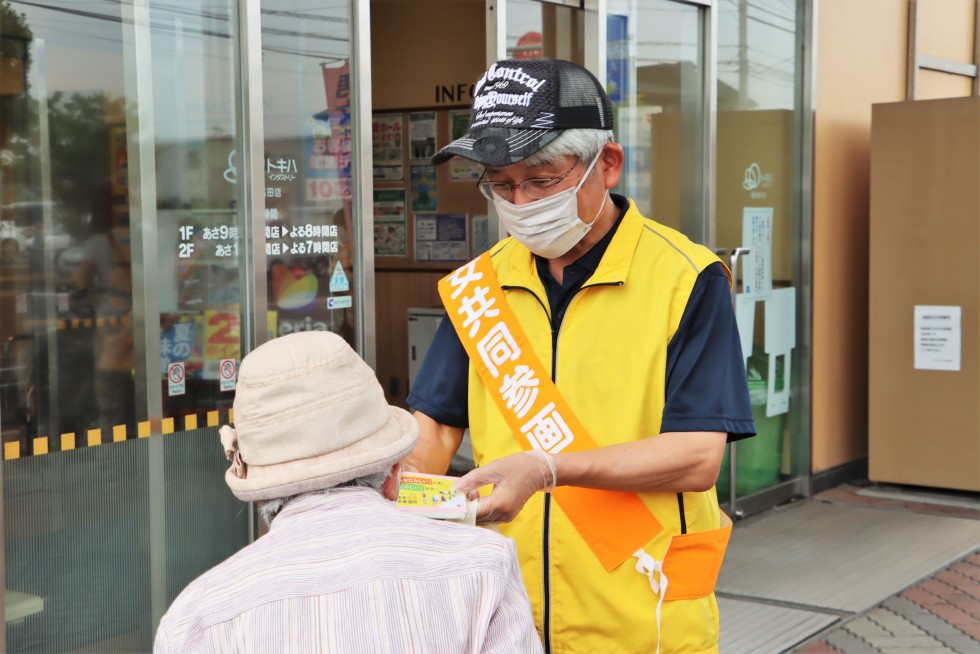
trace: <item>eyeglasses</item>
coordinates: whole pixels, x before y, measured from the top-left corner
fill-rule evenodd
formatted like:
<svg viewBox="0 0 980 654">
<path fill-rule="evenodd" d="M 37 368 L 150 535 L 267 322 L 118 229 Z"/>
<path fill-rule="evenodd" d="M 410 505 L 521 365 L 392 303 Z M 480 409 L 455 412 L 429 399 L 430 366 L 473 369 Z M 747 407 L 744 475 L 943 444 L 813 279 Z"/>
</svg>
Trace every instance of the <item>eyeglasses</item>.
<svg viewBox="0 0 980 654">
<path fill-rule="evenodd" d="M 493 200 L 495 196 L 508 201 L 512 200 L 515 189 L 520 188 L 521 192 L 532 199 L 544 199 L 552 194 L 552 189 L 566 178 L 581 162 L 581 158 L 577 158 L 574 164 L 566 171 L 558 177 L 550 178 L 534 178 L 525 180 L 517 184 L 483 179 L 486 174 L 485 169 L 477 185 L 483 195 L 489 200 Z"/>
</svg>

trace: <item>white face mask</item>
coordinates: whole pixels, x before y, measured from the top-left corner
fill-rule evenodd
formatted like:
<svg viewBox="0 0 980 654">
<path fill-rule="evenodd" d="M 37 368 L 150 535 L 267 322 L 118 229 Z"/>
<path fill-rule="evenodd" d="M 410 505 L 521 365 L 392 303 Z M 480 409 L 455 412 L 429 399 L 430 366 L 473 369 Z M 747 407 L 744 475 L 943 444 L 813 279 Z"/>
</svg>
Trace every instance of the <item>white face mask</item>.
<svg viewBox="0 0 980 654">
<path fill-rule="evenodd" d="M 602 211 L 608 193 L 604 196 L 602 204 L 590 223 L 584 223 L 579 216 L 577 195 L 601 154 L 601 150 L 592 161 L 578 185 L 549 197 L 524 204 L 518 205 L 496 196 L 493 200 L 500 222 L 514 238 L 538 256 L 550 259 L 562 256 L 582 240 Z"/>
</svg>

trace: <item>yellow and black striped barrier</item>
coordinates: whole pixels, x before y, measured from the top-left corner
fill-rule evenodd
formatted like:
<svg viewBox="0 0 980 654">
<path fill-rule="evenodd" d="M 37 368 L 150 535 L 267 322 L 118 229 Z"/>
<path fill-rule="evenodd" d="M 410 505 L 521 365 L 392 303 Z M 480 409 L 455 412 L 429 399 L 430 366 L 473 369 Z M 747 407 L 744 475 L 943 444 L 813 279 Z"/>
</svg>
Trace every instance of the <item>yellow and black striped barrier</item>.
<svg viewBox="0 0 980 654">
<path fill-rule="evenodd" d="M 92 447 L 111 442 L 126 442 L 127 425 L 116 425 L 112 428 L 111 440 L 103 439 L 102 428 L 90 429 L 84 432 L 84 445 L 79 442 L 78 435 L 74 432 L 60 434 L 60 451 L 72 450 L 83 446 Z M 44 436 L 33 438 L 31 457 L 49 454 L 50 437 Z M 21 441 L 15 440 L 3 444 L 3 459 L 8 460 L 21 458 Z M 158 435 L 167 435 L 175 433 L 177 417 L 169 417 L 158 420 L 160 428 Z M 137 423 L 136 435 L 140 439 L 147 438 L 153 435 L 152 422 L 148 420 Z M 217 427 L 220 423 L 220 410 L 211 410 L 204 413 L 204 422 L 206 427 Z M 184 431 L 192 431 L 199 428 L 198 414 L 182 415 Z M 234 409 L 227 409 L 227 424 L 234 424 Z"/>
</svg>

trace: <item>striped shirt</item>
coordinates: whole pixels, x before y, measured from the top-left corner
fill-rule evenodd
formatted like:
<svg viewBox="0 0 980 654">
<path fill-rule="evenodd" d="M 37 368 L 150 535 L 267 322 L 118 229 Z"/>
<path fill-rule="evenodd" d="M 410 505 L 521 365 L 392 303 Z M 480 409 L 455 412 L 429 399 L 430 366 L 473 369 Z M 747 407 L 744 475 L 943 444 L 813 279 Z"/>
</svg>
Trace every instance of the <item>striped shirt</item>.
<svg viewBox="0 0 980 654">
<path fill-rule="evenodd" d="M 154 646 L 154 652 L 325 652 L 504 653 L 541 652 L 541 643 L 534 626 L 528 597 L 523 585 L 513 542 L 491 531 L 405 514 L 374 490 L 342 487 L 327 494 L 307 494 L 288 502 L 274 520 L 268 533 L 195 580 L 178 597 L 160 623 Z"/>
</svg>

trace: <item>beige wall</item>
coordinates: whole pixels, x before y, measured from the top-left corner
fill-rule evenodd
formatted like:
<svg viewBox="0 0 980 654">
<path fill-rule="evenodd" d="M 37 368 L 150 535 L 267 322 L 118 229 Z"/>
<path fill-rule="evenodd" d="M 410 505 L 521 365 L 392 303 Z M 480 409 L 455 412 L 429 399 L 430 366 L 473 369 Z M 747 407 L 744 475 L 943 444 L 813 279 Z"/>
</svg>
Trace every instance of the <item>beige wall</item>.
<svg viewBox="0 0 980 654">
<path fill-rule="evenodd" d="M 468 91 L 485 70 L 485 4 L 477 0 L 374 0 L 371 4 L 372 97 L 374 111 L 451 106 L 469 107 L 472 99 Z M 443 87 L 455 90 L 463 89 L 462 97 L 454 100 L 436 90 Z"/>
<path fill-rule="evenodd" d="M 894 0 L 828 0 L 819 4 L 815 125 L 813 236 L 812 467 L 815 473 L 867 455 L 868 248 L 871 103 L 904 100 L 907 15 L 905 3 Z"/>
<path fill-rule="evenodd" d="M 919 0 L 918 23 L 919 27 L 918 44 L 918 54 L 965 64 L 974 63 L 975 0 L 944 0 L 940 2 Z M 967 96 L 972 93 L 972 79 L 961 76 L 930 70 L 919 70 L 916 99 L 932 99 Z"/>
<path fill-rule="evenodd" d="M 972 63 L 974 50 L 974 22 L 975 0 L 918 0 L 919 54 L 931 56 L 967 64 Z"/>
<path fill-rule="evenodd" d="M 815 124 L 813 241 L 812 466 L 815 473 L 868 455 L 868 281 L 871 104 L 905 100 L 908 14 L 905 0 L 824 0 L 819 4 Z M 974 13 L 972 0 L 951 0 L 938 3 L 920 1 L 918 53 L 969 63 L 972 50 Z M 919 78 L 921 98 L 963 96 L 971 91 L 969 83 L 940 73 L 922 71 Z"/>
</svg>

